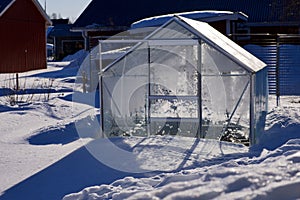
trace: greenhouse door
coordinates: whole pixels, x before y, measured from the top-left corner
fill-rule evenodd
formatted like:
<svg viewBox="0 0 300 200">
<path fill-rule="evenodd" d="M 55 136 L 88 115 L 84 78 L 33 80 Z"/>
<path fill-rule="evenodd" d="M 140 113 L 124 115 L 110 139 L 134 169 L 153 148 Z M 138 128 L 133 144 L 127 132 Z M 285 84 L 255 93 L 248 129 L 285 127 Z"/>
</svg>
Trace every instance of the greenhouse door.
<svg viewBox="0 0 300 200">
<path fill-rule="evenodd" d="M 177 135 L 193 137 L 199 137 L 200 135 L 201 114 L 200 77 L 199 68 L 200 70 L 200 46 L 198 40 L 180 40 L 148 40 L 149 50 L 148 48 L 149 58 L 149 73 L 148 116 L 148 133 L 160 135 Z"/>
</svg>

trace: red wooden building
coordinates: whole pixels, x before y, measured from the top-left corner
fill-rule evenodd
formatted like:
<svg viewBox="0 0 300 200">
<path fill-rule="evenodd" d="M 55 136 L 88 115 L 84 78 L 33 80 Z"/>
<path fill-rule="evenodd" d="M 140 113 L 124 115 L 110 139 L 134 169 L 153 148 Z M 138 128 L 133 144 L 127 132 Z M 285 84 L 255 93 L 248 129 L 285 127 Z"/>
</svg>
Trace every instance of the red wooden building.
<svg viewBox="0 0 300 200">
<path fill-rule="evenodd" d="M 47 64 L 46 57 L 46 27 L 51 24 L 51 21 L 40 5 L 37 0 L 0 0 L 0 73 L 16 73 L 46 68 Z"/>
</svg>

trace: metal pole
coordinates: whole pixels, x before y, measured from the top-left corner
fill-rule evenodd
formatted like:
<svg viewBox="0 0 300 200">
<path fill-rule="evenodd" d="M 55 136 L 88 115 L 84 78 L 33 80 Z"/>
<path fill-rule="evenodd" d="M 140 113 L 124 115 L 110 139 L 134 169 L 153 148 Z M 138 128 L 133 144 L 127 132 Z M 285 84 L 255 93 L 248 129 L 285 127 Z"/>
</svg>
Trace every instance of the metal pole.
<svg viewBox="0 0 300 200">
<path fill-rule="evenodd" d="M 198 41 L 198 46 L 197 44 L 198 50 L 197 68 L 198 80 L 198 111 L 199 125 L 197 133 L 197 138 L 204 138 L 205 136 L 203 131 L 202 122 L 202 71 L 201 73 L 202 67 L 202 41 L 200 41 L 202 40 Z"/>
<path fill-rule="evenodd" d="M 103 79 L 102 74 L 98 75 L 100 76 L 99 84 L 99 88 L 100 106 L 99 104 L 100 110 L 100 125 L 101 129 L 100 131 L 103 138 L 105 137 L 104 122 L 104 117 L 103 102 Z"/>
<path fill-rule="evenodd" d="M 102 55 L 102 43 L 103 42 L 99 41 L 99 70 L 101 74 L 103 68 Z"/>
<path fill-rule="evenodd" d="M 99 79 L 99 98 L 100 103 L 99 101 L 100 116 L 100 125 L 101 129 L 100 131 L 103 138 L 104 136 L 104 120 L 103 103 L 103 82 L 102 65 L 102 44 L 100 40 L 99 43 L 99 75 L 98 73 Z"/>
<path fill-rule="evenodd" d="M 255 74 L 251 74 L 250 77 L 250 128 L 249 139 L 250 145 L 252 145 L 256 143 L 255 126 L 255 103 L 254 88 L 255 90 L 253 83 L 254 85 L 254 82 Z"/>
<path fill-rule="evenodd" d="M 146 121 L 147 127 L 147 132 L 148 138 L 151 134 L 151 132 L 150 123 L 151 123 L 150 118 L 150 103 L 151 105 L 150 99 L 151 91 L 150 93 L 151 87 L 151 79 L 150 75 L 151 59 L 151 51 L 149 43 L 147 43 L 148 45 L 148 86 L 147 91 L 148 89 L 147 102 L 147 111 L 148 113 Z"/>
<path fill-rule="evenodd" d="M 238 100 L 238 101 L 233 110 L 230 116 L 226 125 L 224 126 L 222 131 L 220 135 L 220 140 L 222 137 L 225 133 L 225 132 L 229 126 L 231 122 L 232 118 L 234 115 L 244 96 L 247 89 L 249 85 L 250 81 L 249 81 L 244 88 L 241 95 Z"/>
</svg>

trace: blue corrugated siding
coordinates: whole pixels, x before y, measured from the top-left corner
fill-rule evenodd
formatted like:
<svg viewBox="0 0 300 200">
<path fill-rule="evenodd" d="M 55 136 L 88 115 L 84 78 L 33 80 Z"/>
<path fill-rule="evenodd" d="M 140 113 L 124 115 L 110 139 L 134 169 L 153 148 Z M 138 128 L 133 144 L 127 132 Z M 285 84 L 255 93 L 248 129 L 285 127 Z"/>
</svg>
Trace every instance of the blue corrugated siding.
<svg viewBox="0 0 300 200">
<path fill-rule="evenodd" d="M 269 93 L 272 94 L 276 94 L 276 73 L 277 53 L 277 49 L 276 45 L 271 45 L 262 47 L 258 45 L 247 45 L 243 47 L 268 65 L 268 73 Z"/>
<path fill-rule="evenodd" d="M 279 60 L 279 73 L 280 91 L 280 95 L 300 95 L 300 45 L 280 45 L 279 50 L 280 59 Z"/>
<path fill-rule="evenodd" d="M 279 53 L 278 51 L 279 61 L 278 65 L 279 67 L 279 95 L 300 95 L 300 45 L 279 45 Z M 263 61 L 268 65 L 268 71 L 269 93 L 272 94 L 276 94 L 276 77 L 277 55 L 277 48 L 276 44 L 267 46 L 252 45 L 248 45 L 244 46 L 244 48 Z"/>
</svg>

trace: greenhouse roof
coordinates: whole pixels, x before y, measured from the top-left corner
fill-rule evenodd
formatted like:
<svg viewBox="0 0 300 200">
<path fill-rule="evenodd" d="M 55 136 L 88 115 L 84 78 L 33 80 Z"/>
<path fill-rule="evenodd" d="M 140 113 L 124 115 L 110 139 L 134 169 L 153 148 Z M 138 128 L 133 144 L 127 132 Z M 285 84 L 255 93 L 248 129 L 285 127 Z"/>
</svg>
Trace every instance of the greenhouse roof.
<svg viewBox="0 0 300 200">
<path fill-rule="evenodd" d="M 207 23 L 194 20 L 179 16 L 175 16 L 172 20 L 176 20 L 198 37 L 202 39 L 206 42 L 211 45 L 236 62 L 244 67 L 247 71 L 252 72 L 256 72 L 266 67 L 266 64 L 257 58 L 240 46 L 218 31 L 212 27 Z"/>
<path fill-rule="evenodd" d="M 231 60 L 239 65 L 249 73 L 254 73 L 259 71 L 267 66 L 266 64 L 247 51 L 243 48 L 221 33 L 205 22 L 202 22 L 180 16 L 175 16 L 167 22 L 159 28 L 158 28 L 144 39 L 140 40 L 107 40 L 102 42 L 109 42 L 107 43 L 116 42 L 146 42 L 151 45 L 151 44 L 158 43 L 161 45 L 173 45 L 185 43 L 193 41 L 198 42 L 198 40 L 201 40 L 208 44 Z M 123 59 L 126 54 L 134 50 L 138 45 L 121 56 L 105 68 L 102 70 L 105 71 L 116 63 Z M 176 25 L 174 27 L 174 21 Z M 172 30 L 174 28 L 177 30 Z"/>
</svg>

